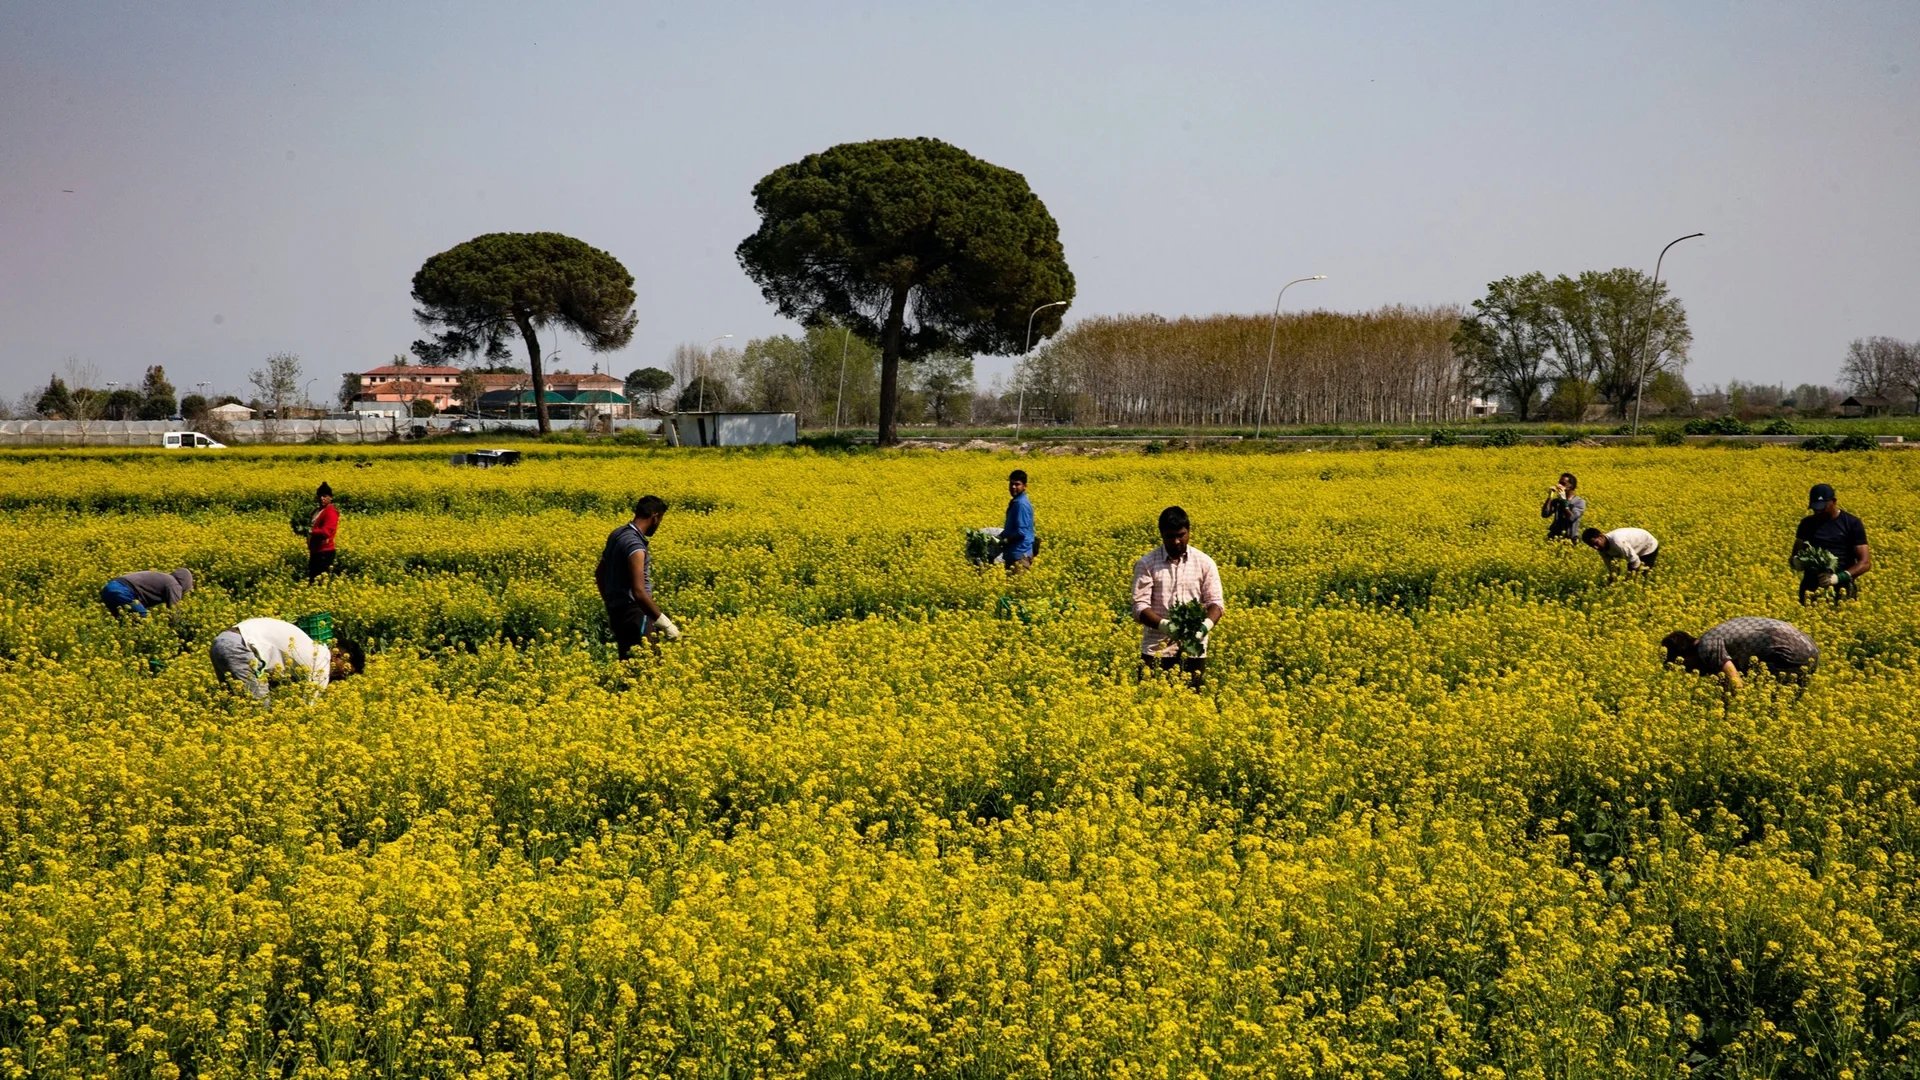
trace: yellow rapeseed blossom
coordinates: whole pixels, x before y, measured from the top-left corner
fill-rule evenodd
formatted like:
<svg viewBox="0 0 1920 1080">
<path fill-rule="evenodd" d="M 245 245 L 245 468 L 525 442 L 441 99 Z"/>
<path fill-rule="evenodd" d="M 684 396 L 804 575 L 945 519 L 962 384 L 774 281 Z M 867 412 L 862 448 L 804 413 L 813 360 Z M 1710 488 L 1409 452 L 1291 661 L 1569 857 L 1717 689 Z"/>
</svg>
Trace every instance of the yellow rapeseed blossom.
<svg viewBox="0 0 1920 1080">
<path fill-rule="evenodd" d="M 1043 549 L 1032 571 L 1013 577 L 965 561 L 964 529 L 999 521 L 1012 457 L 990 454 L 697 453 L 540 447 L 517 469 L 455 470 L 422 449 L 299 447 L 175 458 L 122 450 L 0 456 L 0 1074 L 9 1077 L 1361 1077 L 1896 1076 L 1920 1069 L 1920 579 L 1912 563 L 1920 456 L 1719 449 L 1534 449 L 1025 458 Z M 1204 693 L 1138 674 L 1128 572 L 1172 503 L 1187 508 L 1228 594 Z M 322 612 L 373 649 L 369 673 L 264 709 L 216 682 L 207 642 L 237 618 Z M 1739 694 L 1662 665 L 1659 637 L 1742 613 L 1789 618 L 1821 644 L 1822 667 L 1806 690 L 1754 676 Z M 614 661 L 591 572 L 602 540 L 644 492 L 671 503 L 654 545 L 656 593 L 686 637 L 638 660 Z M 1808 485 L 1825 479 L 1867 524 L 1876 560 L 1855 601 L 1799 607 L 1787 558 Z M 1589 525 L 1646 527 L 1662 540 L 1658 572 L 1610 585 L 1593 551 L 1544 541 L 1538 492 L 1564 469 L 1580 475 Z M 97 600 L 115 573 L 189 565 L 200 585 L 176 611 L 119 622 Z M 289 516 L 324 478 L 342 507 L 338 575 L 309 587 Z"/>
</svg>

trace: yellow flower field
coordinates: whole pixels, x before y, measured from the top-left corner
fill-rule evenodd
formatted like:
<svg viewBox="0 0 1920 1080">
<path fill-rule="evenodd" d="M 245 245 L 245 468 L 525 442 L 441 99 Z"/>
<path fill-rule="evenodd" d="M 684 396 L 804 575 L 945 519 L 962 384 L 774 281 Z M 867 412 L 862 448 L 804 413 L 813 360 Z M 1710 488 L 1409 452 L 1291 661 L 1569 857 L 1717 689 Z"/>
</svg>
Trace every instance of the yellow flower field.
<svg viewBox="0 0 1920 1080">
<path fill-rule="evenodd" d="M 1480 449 L 1079 457 L 688 452 L 538 447 L 518 469 L 454 470 L 438 451 L 309 446 L 172 458 L 122 451 L 0 455 L 0 1072 L 11 1077 L 1328 1077 L 1913 1076 L 1920 1063 L 1920 576 L 1915 569 L 1920 454 L 1815 455 L 1787 449 Z M 1184 505 L 1227 590 L 1205 691 L 1137 677 L 1128 574 L 1167 504 Z M 237 618 L 322 611 L 373 647 L 369 674 L 263 709 L 216 683 L 206 644 Z M 648 491 L 672 504 L 655 545 L 657 596 L 687 635 L 649 659 L 615 662 L 590 574 L 604 537 Z M 1789 618 L 1816 638 L 1823 666 L 1805 691 L 1755 676 L 1738 695 L 1661 664 L 1660 636 L 1742 613 Z M 1826 479 L 1867 523 L 1876 562 L 1855 602 L 1800 608 L 1786 559 L 1809 484 Z M 1593 526 L 1646 526 L 1663 541 L 1657 575 L 1608 585 L 1597 554 L 1544 541 L 1539 500 L 1561 469 L 1578 473 Z M 999 523 L 1014 464 L 1028 468 L 1043 548 L 1034 572 L 1012 579 L 962 559 L 964 528 Z M 96 599 L 114 573 L 184 564 L 201 584 L 173 616 L 117 623 Z M 288 517 L 326 479 L 343 509 L 337 577 L 310 588 Z"/>
</svg>

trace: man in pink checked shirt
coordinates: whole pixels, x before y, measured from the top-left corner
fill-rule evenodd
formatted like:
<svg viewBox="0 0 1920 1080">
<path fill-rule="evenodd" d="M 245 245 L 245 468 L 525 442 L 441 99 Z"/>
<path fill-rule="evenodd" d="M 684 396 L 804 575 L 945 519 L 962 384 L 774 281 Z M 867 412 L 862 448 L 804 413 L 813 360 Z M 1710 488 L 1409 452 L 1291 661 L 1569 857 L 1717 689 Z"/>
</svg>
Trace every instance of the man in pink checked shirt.
<svg viewBox="0 0 1920 1080">
<path fill-rule="evenodd" d="M 1175 605 L 1196 600 L 1206 611 L 1205 632 L 1209 632 L 1224 615 L 1224 599 L 1217 566 L 1209 556 L 1190 546 L 1191 527 L 1187 513 L 1177 505 L 1161 511 L 1158 525 L 1163 544 L 1140 558 L 1134 566 L 1133 605 L 1136 620 L 1144 626 L 1141 649 L 1144 668 L 1149 671 L 1180 669 L 1188 674 L 1194 690 L 1202 687 L 1206 662 L 1206 640 L 1203 634 L 1197 655 L 1182 653 L 1181 646 L 1164 632 L 1162 625 Z"/>
</svg>

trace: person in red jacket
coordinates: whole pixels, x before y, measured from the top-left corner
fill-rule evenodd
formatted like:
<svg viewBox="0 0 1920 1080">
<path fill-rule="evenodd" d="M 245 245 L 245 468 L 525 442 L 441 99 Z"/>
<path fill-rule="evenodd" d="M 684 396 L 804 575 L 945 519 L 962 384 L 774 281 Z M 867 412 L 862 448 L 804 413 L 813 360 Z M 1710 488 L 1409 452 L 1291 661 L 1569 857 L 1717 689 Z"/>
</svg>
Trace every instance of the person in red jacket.
<svg viewBox="0 0 1920 1080">
<path fill-rule="evenodd" d="M 317 491 L 319 508 L 312 518 L 308 534 L 309 558 L 307 576 L 309 582 L 330 571 L 334 563 L 336 552 L 335 545 L 340 513 L 333 504 L 333 495 L 329 484 L 322 482 Z"/>
</svg>

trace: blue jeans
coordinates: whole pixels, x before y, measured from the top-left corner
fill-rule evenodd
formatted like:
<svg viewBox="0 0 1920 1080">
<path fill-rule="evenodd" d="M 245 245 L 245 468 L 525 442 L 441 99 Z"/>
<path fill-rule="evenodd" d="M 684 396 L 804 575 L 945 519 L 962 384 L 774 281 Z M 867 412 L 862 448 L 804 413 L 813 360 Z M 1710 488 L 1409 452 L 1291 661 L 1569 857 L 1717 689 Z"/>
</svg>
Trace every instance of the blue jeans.
<svg viewBox="0 0 1920 1080">
<path fill-rule="evenodd" d="M 125 608 L 130 608 L 134 614 L 144 616 L 149 613 L 130 586 L 117 579 L 107 583 L 102 590 L 100 599 L 110 612 L 116 614 Z"/>
</svg>

